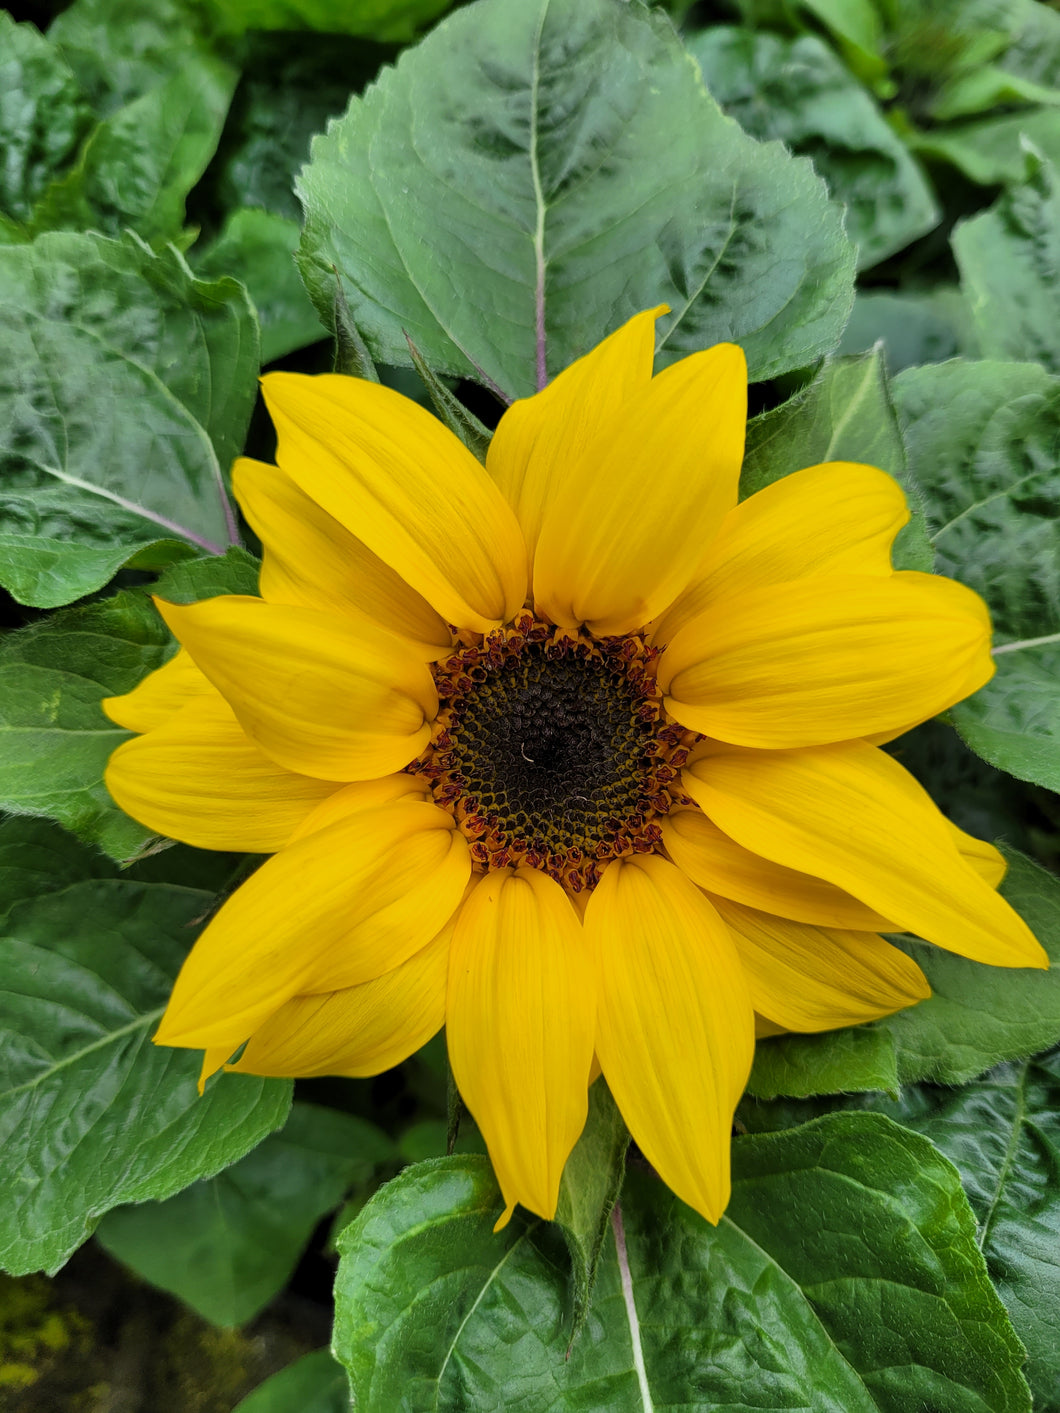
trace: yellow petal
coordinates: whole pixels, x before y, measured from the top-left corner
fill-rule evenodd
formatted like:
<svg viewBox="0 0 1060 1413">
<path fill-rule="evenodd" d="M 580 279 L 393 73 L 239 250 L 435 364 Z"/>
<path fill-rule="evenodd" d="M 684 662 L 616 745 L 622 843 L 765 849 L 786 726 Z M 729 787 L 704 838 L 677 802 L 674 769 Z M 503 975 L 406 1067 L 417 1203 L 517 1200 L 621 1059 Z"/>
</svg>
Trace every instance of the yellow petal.
<svg viewBox="0 0 1060 1413">
<path fill-rule="evenodd" d="M 197 1085 L 199 1096 L 203 1095 L 206 1083 L 209 1078 L 224 1066 L 233 1051 L 227 1046 L 208 1048 L 204 1053 L 203 1061 L 199 1079 Z"/>
<path fill-rule="evenodd" d="M 896 930 L 887 920 L 844 891 L 821 879 L 774 863 L 740 846 L 698 809 L 677 809 L 661 820 L 663 842 L 671 858 L 692 881 L 709 892 L 776 915 L 819 926 L 867 931 Z"/>
<path fill-rule="evenodd" d="M 293 842 L 350 816 L 368 809 L 406 799 L 414 803 L 422 803 L 430 798 L 430 791 L 423 778 L 403 772 L 399 772 L 372 780 L 354 782 L 338 789 L 321 802 L 299 825 L 291 836 Z"/>
<path fill-rule="evenodd" d="M 992 888 L 996 889 L 1003 879 L 1007 870 L 1007 863 L 1000 851 L 990 843 L 979 839 L 958 828 L 952 821 L 946 820 L 947 824 L 953 839 L 960 853 L 986 883 Z"/>
<path fill-rule="evenodd" d="M 880 750 L 858 741 L 797 751 L 769 752 L 714 746 L 682 772 L 682 785 L 726 832 L 749 849 L 790 868 L 825 878 L 909 931 L 970 959 L 1002 966 L 1046 967 L 1049 960 L 1023 921 L 960 854 L 950 828 L 924 790 L 897 762 Z"/>
<path fill-rule="evenodd" d="M 402 802 L 355 814 L 291 845 L 266 862 L 223 906 L 194 946 L 181 971 L 156 1039 L 161 1043 L 195 1048 L 228 1045 L 230 1050 L 250 1037 L 267 1017 L 295 995 L 336 990 L 368 981 L 401 964 L 435 937 L 458 906 L 471 869 L 465 839 L 453 829 L 451 818 L 433 805 Z"/>
<path fill-rule="evenodd" d="M 103 778 L 112 796 L 126 813 L 160 834 L 200 848 L 269 853 L 284 847 L 294 832 L 331 794 L 342 789 L 339 784 L 293 773 L 263 754 L 245 734 L 227 703 L 213 690 L 194 700 L 158 728 L 123 744 L 111 756 Z"/>
<path fill-rule="evenodd" d="M 483 632 L 512 617 L 526 599 L 528 582 L 525 547 L 513 512 L 483 467 L 455 436 L 421 406 L 381 385 L 339 375 L 272 373 L 262 379 L 263 393 L 278 434 L 277 462 L 302 490 L 387 563 L 450 624 Z"/>
<path fill-rule="evenodd" d="M 265 753 L 290 770 L 331 780 L 369 779 L 403 767 L 421 751 L 429 738 L 428 720 L 437 711 L 437 698 L 429 669 L 409 646 L 382 630 L 302 607 L 268 604 L 254 597 L 226 596 L 184 606 L 155 601 L 166 622 L 233 709 L 244 730 Z"/>
<path fill-rule="evenodd" d="M 375 1075 L 398 1064 L 425 1044 L 444 1024 L 449 950 L 453 921 L 433 941 L 406 961 L 377 978 L 352 987 L 321 994 L 299 995 L 286 1002 L 255 1031 L 232 1071 L 270 1076 Z"/>
<path fill-rule="evenodd" d="M 149 731 L 162 724 L 196 697 L 203 695 L 216 695 L 216 691 L 185 649 L 178 649 L 177 653 L 160 668 L 149 674 L 130 693 L 102 699 L 101 705 L 107 716 L 118 725 L 137 732 Z"/>
<path fill-rule="evenodd" d="M 994 669 L 989 650 L 989 623 L 980 598 L 962 585 L 936 576 L 905 572 L 889 576 L 821 577 L 748 592 L 738 600 L 724 600 L 683 627 L 663 653 L 658 678 L 670 714 L 683 725 L 720 740 L 760 748 L 788 748 L 844 741 L 917 717 L 933 716 L 988 680 Z"/>
<path fill-rule="evenodd" d="M 516 402 L 503 414 L 489 447 L 486 467 L 516 513 L 532 560 L 545 511 L 572 465 L 577 464 L 591 444 L 622 416 L 627 403 L 651 381 L 656 319 L 667 310 L 666 305 L 635 315 L 590 352 L 558 375 L 542 392 Z"/>
<path fill-rule="evenodd" d="M 487 874 L 473 891 L 457 919 L 450 956 L 446 1033 L 451 1066 L 459 1090 L 482 1132 L 507 1206 L 519 1203 L 546 1219 L 554 1217 L 563 1167 L 585 1123 L 595 1021 L 595 982 L 582 927 L 562 888 L 541 871 L 525 868 Z"/>
<path fill-rule="evenodd" d="M 711 900 L 733 935 L 755 1009 L 791 1031 L 813 1032 L 875 1020 L 930 996 L 930 987 L 919 966 L 908 956 L 874 933 L 807 926 L 716 897 Z"/>
<path fill-rule="evenodd" d="M 392 569 L 306 494 L 277 467 L 241 457 L 232 468 L 233 487 L 245 515 L 264 546 L 259 592 L 266 601 L 320 608 L 359 619 L 366 618 L 411 643 L 428 658 L 442 657 L 451 650 L 453 637 L 440 615 Z"/>
<path fill-rule="evenodd" d="M 754 1018 L 755 1040 L 771 1038 L 788 1033 L 784 1027 L 777 1024 L 756 1012 Z"/>
<path fill-rule="evenodd" d="M 565 628 L 585 623 L 599 636 L 631 632 L 662 612 L 688 584 L 727 512 L 735 505 L 746 421 L 746 364 L 741 350 L 729 343 L 688 356 L 661 373 L 627 403 L 608 431 L 590 443 L 576 460 L 567 464 L 542 520 L 534 567 L 534 598 L 546 615 Z"/>
<path fill-rule="evenodd" d="M 730 1189 L 729 1160 L 732 1117 L 749 1072 L 754 1046 L 753 1015 L 747 986 L 729 931 L 703 894 L 672 864 L 658 856 L 642 856 L 610 863 L 589 902 L 584 923 L 597 963 L 600 989 L 597 1047 L 601 1068 L 633 1137 L 673 1192 L 715 1224 L 726 1207 Z"/>
<path fill-rule="evenodd" d="M 721 598 L 736 599 L 758 588 L 826 574 L 891 574 L 891 543 L 910 515 L 902 490 L 892 478 L 874 467 L 854 463 L 831 462 L 796 471 L 755 494 L 728 512 L 696 578 L 653 626 L 652 643 L 667 644 L 684 625 Z"/>
</svg>

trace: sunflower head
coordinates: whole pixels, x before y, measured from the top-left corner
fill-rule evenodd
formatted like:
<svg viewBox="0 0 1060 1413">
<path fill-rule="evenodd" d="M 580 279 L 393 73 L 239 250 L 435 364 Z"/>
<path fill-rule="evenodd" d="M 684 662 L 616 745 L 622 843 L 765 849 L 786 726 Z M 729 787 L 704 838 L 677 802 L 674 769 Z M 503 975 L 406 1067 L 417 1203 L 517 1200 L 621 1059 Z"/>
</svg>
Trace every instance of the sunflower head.
<svg viewBox="0 0 1060 1413">
<path fill-rule="evenodd" d="M 235 491 L 264 548 L 259 597 L 227 596 L 188 606 L 158 603 L 181 648 L 166 665 L 106 710 L 137 735 L 113 753 L 106 780 L 118 803 L 153 830 L 198 846 L 273 854 L 219 911 L 186 959 L 156 1041 L 205 1050 L 203 1080 L 219 1068 L 267 1075 L 374 1074 L 406 1058 L 444 1025 L 455 1079 L 486 1140 L 506 1204 L 553 1217 L 564 1164 L 585 1123 L 588 1087 L 601 1070 L 640 1149 L 677 1194 L 714 1222 L 728 1201 L 729 1133 L 758 1032 L 821 1030 L 881 1017 L 929 994 L 922 971 L 879 933 L 905 930 L 983 963 L 1043 967 L 1044 952 L 996 890 L 1004 868 L 995 850 L 952 827 L 881 743 L 960 700 L 990 678 L 990 624 L 982 601 L 955 581 L 892 568 L 891 545 L 909 515 L 900 488 L 879 469 L 845 462 L 811 466 L 736 504 L 746 411 L 746 370 L 740 349 L 720 344 L 652 375 L 655 310 L 637 315 L 542 391 L 503 413 L 484 467 L 429 413 L 380 385 L 338 376 L 268 375 L 263 388 L 278 433 L 277 466 L 238 461 Z"/>
</svg>

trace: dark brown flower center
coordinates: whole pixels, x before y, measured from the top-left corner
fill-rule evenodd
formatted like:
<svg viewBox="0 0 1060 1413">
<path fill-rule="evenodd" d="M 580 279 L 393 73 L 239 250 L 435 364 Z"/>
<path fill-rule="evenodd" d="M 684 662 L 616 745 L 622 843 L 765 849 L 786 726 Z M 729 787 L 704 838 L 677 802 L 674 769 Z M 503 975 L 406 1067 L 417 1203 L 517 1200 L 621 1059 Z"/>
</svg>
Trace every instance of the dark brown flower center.
<svg viewBox="0 0 1060 1413">
<path fill-rule="evenodd" d="M 544 869 L 575 893 L 594 886 L 607 860 L 634 852 L 652 852 L 662 837 L 657 821 L 681 795 L 677 778 L 693 736 L 663 718 L 653 673 L 657 652 L 635 636 L 602 640 L 561 631 L 525 612 L 509 627 L 467 644 L 434 669 L 441 705 L 431 748 L 410 768 L 430 780 L 436 802 L 451 811 L 471 843 L 472 858 L 482 869 L 524 864 Z"/>
</svg>

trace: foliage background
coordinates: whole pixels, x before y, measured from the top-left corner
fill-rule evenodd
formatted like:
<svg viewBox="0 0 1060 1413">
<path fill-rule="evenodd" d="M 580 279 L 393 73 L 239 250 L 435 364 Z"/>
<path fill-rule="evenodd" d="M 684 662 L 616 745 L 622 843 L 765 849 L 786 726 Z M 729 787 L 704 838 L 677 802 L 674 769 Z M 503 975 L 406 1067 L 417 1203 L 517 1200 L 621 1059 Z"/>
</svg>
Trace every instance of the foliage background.
<svg viewBox="0 0 1060 1413">
<path fill-rule="evenodd" d="M 608 1218 L 623 1175 L 625 1134 L 600 1084 L 552 1226 L 523 1219 L 493 1238 L 497 1193 L 470 1120 L 449 1158 L 443 1042 L 379 1080 L 298 1083 L 226 1076 L 195 1097 L 196 1058 L 148 1042 L 194 930 L 256 861 L 161 845 L 114 808 L 101 784 L 102 763 L 125 735 L 100 713 L 100 697 L 126 691 L 173 650 L 147 593 L 185 601 L 256 586 L 255 546 L 226 492 L 232 456 L 273 452 L 254 386 L 260 367 L 368 369 L 469 431 L 592 345 L 632 311 L 666 300 L 660 361 L 730 336 L 746 347 L 754 383 L 744 494 L 816 460 L 872 461 L 899 478 L 917 512 L 901 543 L 902 564 L 961 577 L 989 601 L 999 644 L 996 679 L 972 699 L 891 747 L 959 824 L 1007 849 L 1006 894 L 1060 959 L 1060 538 L 1060 14 L 1040 0 L 741 0 L 650 7 L 633 0 L 75 0 L 0 13 L 0 804 L 0 1137 L 5 1193 L 0 1225 L 0 1406 L 326 1413 L 347 1407 L 347 1373 L 360 1409 L 790 1408 L 915 1410 L 1060 1410 L 1060 980 L 981 968 L 909 940 L 936 993 L 915 1010 L 856 1030 L 763 1043 L 739 1117 L 733 1207 L 716 1232 L 678 1204 L 632 1155 L 616 1233 Z"/>
</svg>

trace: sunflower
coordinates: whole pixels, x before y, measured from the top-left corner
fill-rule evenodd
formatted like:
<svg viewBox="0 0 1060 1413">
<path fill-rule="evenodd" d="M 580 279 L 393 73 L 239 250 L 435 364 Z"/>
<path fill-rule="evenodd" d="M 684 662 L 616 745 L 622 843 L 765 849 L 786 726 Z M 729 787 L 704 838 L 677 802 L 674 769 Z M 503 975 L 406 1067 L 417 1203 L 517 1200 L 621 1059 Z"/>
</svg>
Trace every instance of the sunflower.
<svg viewBox="0 0 1060 1413">
<path fill-rule="evenodd" d="M 106 780 L 120 806 L 155 831 L 196 846 L 273 854 L 211 920 L 181 970 L 155 1041 L 205 1050 L 203 1079 L 221 1068 L 262 1075 L 375 1075 L 412 1054 L 444 1025 L 454 1079 L 486 1140 L 509 1217 L 516 1203 L 552 1218 L 565 1162 L 585 1123 L 589 1087 L 601 1070 L 636 1142 L 672 1190 L 712 1222 L 728 1202 L 730 1128 L 759 1032 L 824 1030 L 881 1017 L 930 994 L 917 963 L 878 934 L 903 931 L 992 966 L 1045 967 L 1044 951 L 996 890 L 1004 868 L 997 851 L 955 829 L 881 743 L 976 691 L 991 675 L 989 616 L 976 594 L 947 578 L 892 569 L 891 544 L 909 515 L 899 486 L 872 466 L 831 462 L 799 471 L 736 504 L 747 408 L 744 355 L 725 343 L 652 374 L 655 310 L 640 314 L 500 420 L 484 467 L 427 411 L 379 384 L 336 375 L 268 374 L 262 387 L 278 435 L 277 465 L 237 461 L 234 490 L 264 549 L 259 595 L 157 605 L 181 649 L 131 693 L 105 703 L 112 720 L 138 734 L 114 751 Z"/>
</svg>

